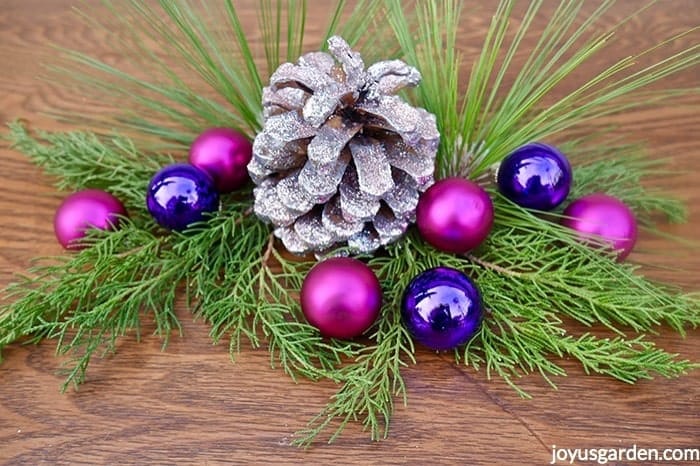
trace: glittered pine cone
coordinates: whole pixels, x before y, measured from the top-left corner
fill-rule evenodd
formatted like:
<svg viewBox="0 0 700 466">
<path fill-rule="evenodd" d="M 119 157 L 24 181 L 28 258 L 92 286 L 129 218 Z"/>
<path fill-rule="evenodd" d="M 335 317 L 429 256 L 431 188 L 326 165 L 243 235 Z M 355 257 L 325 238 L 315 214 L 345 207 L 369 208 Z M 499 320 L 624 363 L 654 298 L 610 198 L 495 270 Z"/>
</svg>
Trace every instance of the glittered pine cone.
<svg viewBox="0 0 700 466">
<path fill-rule="evenodd" d="M 435 160 L 439 139 L 435 117 L 423 109 L 413 107 L 394 94 L 403 88 L 417 85 L 421 78 L 419 71 L 399 60 L 381 61 L 366 69 L 359 53 L 353 51 L 342 38 L 335 36 L 328 40 L 330 53 L 314 52 L 303 55 L 296 64 L 283 63 L 271 77 L 270 85 L 263 90 L 264 126 L 254 141 L 252 160 L 247 168 L 256 185 L 254 211 L 261 219 L 274 225 L 276 234 L 291 253 L 324 252 L 334 247 L 346 246 L 354 253 L 367 253 L 399 239 L 414 219 L 419 193 L 432 186 Z"/>
</svg>

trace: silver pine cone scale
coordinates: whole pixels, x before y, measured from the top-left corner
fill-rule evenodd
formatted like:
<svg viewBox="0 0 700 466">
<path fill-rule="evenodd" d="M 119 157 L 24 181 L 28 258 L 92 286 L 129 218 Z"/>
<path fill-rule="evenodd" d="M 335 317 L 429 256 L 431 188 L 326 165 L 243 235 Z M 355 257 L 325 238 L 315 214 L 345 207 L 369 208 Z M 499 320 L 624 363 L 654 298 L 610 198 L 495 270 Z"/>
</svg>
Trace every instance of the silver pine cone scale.
<svg viewBox="0 0 700 466">
<path fill-rule="evenodd" d="M 275 234 L 289 251 L 296 254 L 323 253 L 334 248 L 345 247 L 352 253 L 369 253 L 400 238 L 414 220 L 419 194 L 432 185 L 439 137 L 435 116 L 423 109 L 411 106 L 395 94 L 403 88 L 416 86 L 422 78 L 418 70 L 399 60 L 381 61 L 366 68 L 362 59 L 342 38 L 335 36 L 328 40 L 329 52 L 311 52 L 300 57 L 296 63 L 283 63 L 271 76 L 270 85 L 263 90 L 264 127 L 254 140 L 252 160 L 247 168 L 256 186 L 254 193 L 254 211 L 259 218 L 273 224 Z"/>
</svg>

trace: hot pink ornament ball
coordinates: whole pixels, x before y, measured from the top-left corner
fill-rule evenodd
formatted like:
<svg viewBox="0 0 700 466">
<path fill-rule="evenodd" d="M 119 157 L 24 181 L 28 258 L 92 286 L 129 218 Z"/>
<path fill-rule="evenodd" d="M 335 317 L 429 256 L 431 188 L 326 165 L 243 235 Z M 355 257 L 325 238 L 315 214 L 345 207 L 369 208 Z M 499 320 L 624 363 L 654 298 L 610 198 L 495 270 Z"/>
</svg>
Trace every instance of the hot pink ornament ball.
<svg viewBox="0 0 700 466">
<path fill-rule="evenodd" d="M 568 206 L 563 213 L 565 217 L 561 220 L 562 224 L 578 232 L 580 237 L 584 240 L 593 236 L 600 237 L 611 245 L 618 252 L 617 261 L 623 261 L 631 252 L 636 242 L 638 233 L 636 219 L 630 208 L 617 198 L 605 194 L 597 193 L 578 198 Z"/>
<path fill-rule="evenodd" d="M 325 260 L 315 265 L 308 274 L 302 285 L 300 298 L 302 311 L 310 324 L 318 328 L 323 336 L 332 338 L 347 339 L 361 335 L 373 324 L 379 313 L 382 302 L 382 293 L 379 281 L 370 268 L 357 259 L 338 257 Z"/>
<path fill-rule="evenodd" d="M 252 144 L 245 136 L 229 128 L 213 128 L 205 131 L 198 136 L 190 147 L 189 163 L 205 171 L 214 179 L 216 188 L 221 193 L 231 192 L 243 186 L 249 180 L 247 166 L 252 157 Z"/>
<path fill-rule="evenodd" d="M 417 226 L 423 238 L 430 244 L 439 250 L 452 253 L 464 253 L 477 247 L 488 235 L 493 225 L 494 215 L 493 204 L 487 192 L 477 184 L 462 178 L 454 177 L 443 179 L 437 182 L 421 195 L 417 206 L 416 215 Z"/>
<path fill-rule="evenodd" d="M 126 216 L 127 212 L 122 203 L 115 197 L 104 191 L 93 189 L 89 189 L 74 193 L 67 197 L 57 209 L 54 219 L 54 231 L 59 242 L 65 249 L 81 249 L 86 247 L 76 242 L 85 236 L 88 229 L 93 228 L 104 230 L 118 227 L 119 216 Z"/>
</svg>

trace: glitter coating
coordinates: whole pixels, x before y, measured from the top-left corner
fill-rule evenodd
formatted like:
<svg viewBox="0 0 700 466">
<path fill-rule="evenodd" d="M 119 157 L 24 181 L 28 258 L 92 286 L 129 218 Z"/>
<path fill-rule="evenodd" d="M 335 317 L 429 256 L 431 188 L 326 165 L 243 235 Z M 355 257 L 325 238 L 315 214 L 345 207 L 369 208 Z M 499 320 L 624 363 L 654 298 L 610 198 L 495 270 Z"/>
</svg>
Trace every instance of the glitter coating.
<svg viewBox="0 0 700 466">
<path fill-rule="evenodd" d="M 422 109 L 413 107 L 395 95 L 399 90 L 417 85 L 421 79 L 420 71 L 399 60 L 380 61 L 366 68 L 360 54 L 352 50 L 342 38 L 335 36 L 328 40 L 329 52 L 313 52 L 302 55 L 295 63 L 283 63 L 272 75 L 269 86 L 263 89 L 264 126 L 253 143 L 253 157 L 248 166 L 250 177 L 256 183 L 254 212 L 262 219 L 275 225 L 275 234 L 290 252 L 299 254 L 325 252 L 335 247 L 347 246 L 351 252 L 366 253 L 399 239 L 414 218 L 419 194 L 432 185 L 439 138 L 435 116 Z"/>
<path fill-rule="evenodd" d="M 388 161 L 384 150 L 382 146 L 378 141 L 367 138 L 363 138 L 355 141 L 350 144 L 350 148 L 356 169 L 359 188 L 361 192 L 377 198 L 380 198 L 393 188 L 393 180 L 391 174 L 391 167 Z"/>
<path fill-rule="evenodd" d="M 380 242 L 385 245 L 395 241 L 403 235 L 408 225 L 409 221 L 396 217 L 390 208 L 384 207 L 376 214 L 374 221 L 374 227 L 379 237 Z"/>
<path fill-rule="evenodd" d="M 349 221 L 344 218 L 339 202 L 339 196 L 335 196 L 333 199 L 324 205 L 321 217 L 322 223 L 326 229 L 336 236 L 351 236 L 360 232 L 364 226 L 364 222 L 360 221 Z"/>
<path fill-rule="evenodd" d="M 314 198 L 315 202 L 321 204 L 326 202 L 337 192 L 339 184 L 345 173 L 350 160 L 351 156 L 349 151 L 343 151 L 338 159 L 325 166 L 316 166 L 307 160 L 299 175 L 299 184 Z"/>
<path fill-rule="evenodd" d="M 345 171 L 342 184 L 340 186 L 340 204 L 342 213 L 344 218 L 349 221 L 370 221 L 378 211 L 381 206 L 379 201 L 372 195 L 361 191 L 359 185 L 358 177 L 355 169 L 352 167 Z"/>
<path fill-rule="evenodd" d="M 406 173 L 397 169 L 393 169 L 394 188 L 383 197 L 383 201 L 389 206 L 397 217 L 409 220 L 412 223 L 415 219 L 415 214 L 419 198 L 419 192 L 414 183 Z"/>
<path fill-rule="evenodd" d="M 293 172 L 288 176 L 280 180 L 276 187 L 278 197 L 283 205 L 290 210 L 301 214 L 310 210 L 314 205 L 313 197 L 305 190 L 300 186 L 298 180 L 299 170 Z"/>
<path fill-rule="evenodd" d="M 340 116 L 335 116 L 328 120 L 326 124 L 320 128 L 318 132 L 308 147 L 308 159 L 313 163 L 317 165 L 326 165 L 338 159 L 341 153 L 348 143 L 363 126 L 358 123 L 344 121 Z"/>
<path fill-rule="evenodd" d="M 334 235 L 323 226 L 321 218 L 317 213 L 312 211 L 297 219 L 297 220 L 294 224 L 294 229 L 301 240 L 308 244 L 315 244 L 321 249 L 330 247 L 334 242 Z"/>
</svg>

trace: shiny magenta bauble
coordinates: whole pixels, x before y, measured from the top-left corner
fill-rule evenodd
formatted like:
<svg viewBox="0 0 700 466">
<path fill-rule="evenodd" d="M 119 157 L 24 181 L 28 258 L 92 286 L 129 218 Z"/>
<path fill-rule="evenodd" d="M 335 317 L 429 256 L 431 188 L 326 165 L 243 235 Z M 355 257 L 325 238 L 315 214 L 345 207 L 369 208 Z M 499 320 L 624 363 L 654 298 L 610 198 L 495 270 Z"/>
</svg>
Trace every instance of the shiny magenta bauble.
<svg viewBox="0 0 700 466">
<path fill-rule="evenodd" d="M 487 192 L 476 183 L 460 178 L 455 177 L 443 179 L 437 182 L 421 195 L 416 209 L 416 220 L 418 228 L 423 238 L 438 250 L 454 253 L 464 253 L 475 248 L 482 243 L 489 233 L 493 225 L 494 217 L 494 211 L 493 204 Z"/>
<path fill-rule="evenodd" d="M 302 310 L 309 323 L 319 329 L 322 335 L 330 338 L 349 339 L 360 335 L 372 325 L 378 316 L 382 302 L 382 293 L 380 283 L 371 269 L 361 261 L 350 258 L 339 257 L 325 260 L 315 265 L 309 272 L 302 285 L 300 296 Z"/>
<path fill-rule="evenodd" d="M 205 131 L 198 136 L 190 147 L 189 163 L 207 172 L 214 180 L 216 188 L 221 194 L 233 191 L 243 186 L 249 180 L 247 166 L 252 157 L 252 145 L 248 138 L 232 129 L 226 128 L 213 128 Z"/>
<path fill-rule="evenodd" d="M 126 216 L 127 212 L 122 203 L 114 196 L 104 191 L 93 189 L 89 189 L 71 194 L 65 199 L 58 208 L 54 217 L 54 229 L 57 240 L 64 248 L 74 250 L 85 248 L 79 240 L 85 237 L 87 229 L 94 228 L 102 230 L 114 229 L 118 226 L 120 216 Z"/>
<path fill-rule="evenodd" d="M 582 197 L 574 201 L 565 209 L 561 223 L 566 226 L 578 232 L 580 237 L 584 240 L 596 237 L 611 245 L 618 253 L 617 257 L 618 261 L 624 260 L 631 252 L 636 242 L 638 233 L 636 219 L 630 208 L 617 198 L 605 194 L 597 193 Z"/>
</svg>

